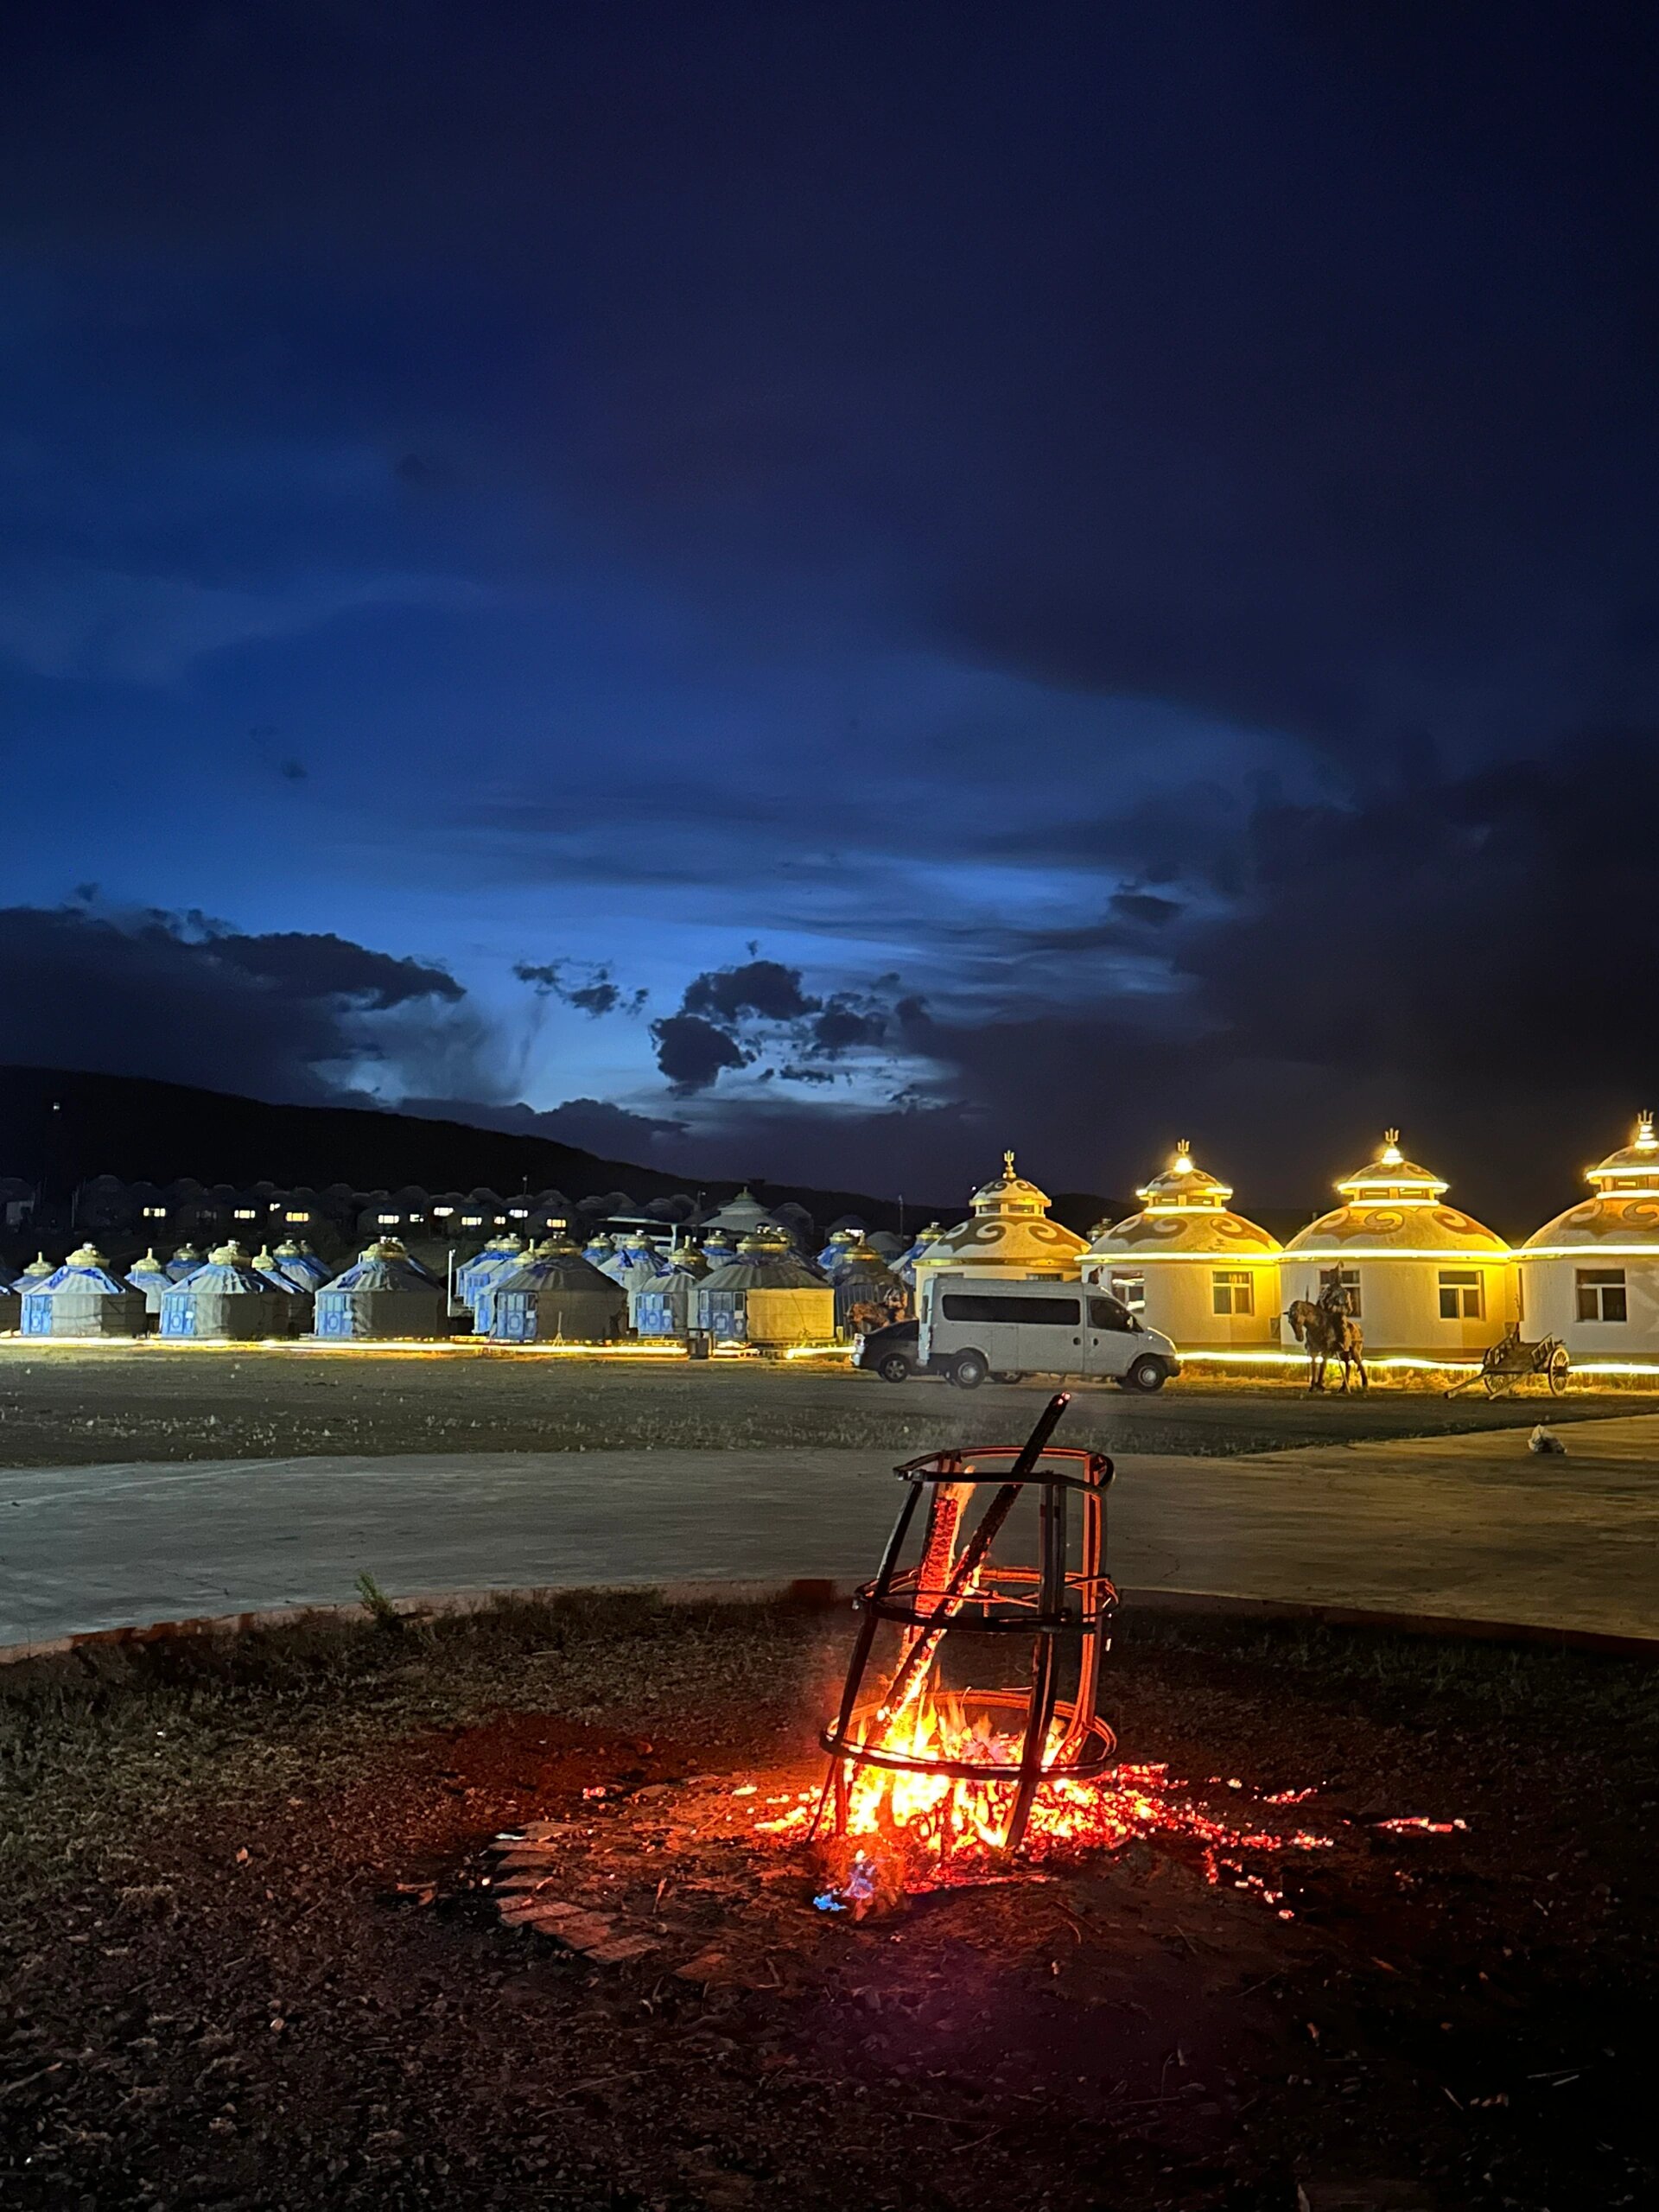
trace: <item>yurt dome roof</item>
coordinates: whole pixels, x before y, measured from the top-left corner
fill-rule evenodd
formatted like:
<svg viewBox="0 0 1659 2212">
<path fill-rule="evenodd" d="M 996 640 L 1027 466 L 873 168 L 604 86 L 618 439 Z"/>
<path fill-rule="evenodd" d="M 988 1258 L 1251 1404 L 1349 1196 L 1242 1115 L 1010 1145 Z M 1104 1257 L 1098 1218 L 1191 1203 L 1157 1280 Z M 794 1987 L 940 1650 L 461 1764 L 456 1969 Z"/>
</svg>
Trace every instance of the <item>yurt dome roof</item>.
<svg viewBox="0 0 1659 2212">
<path fill-rule="evenodd" d="M 1277 1254 L 1279 1241 L 1257 1224 L 1228 1208 L 1233 1188 L 1195 1163 L 1187 1141 L 1182 1139 L 1163 1171 L 1138 1190 L 1143 1209 L 1116 1224 L 1098 1226 L 1089 1246 L 1091 1254 L 1104 1256 L 1249 1257 Z"/>
<path fill-rule="evenodd" d="M 1003 1173 L 981 1187 L 973 1198 L 974 1217 L 935 1238 L 912 1262 L 916 1269 L 944 1270 L 955 1266 L 987 1267 L 996 1272 L 1077 1274 L 1077 1262 L 1088 1249 L 1084 1240 L 1047 1217 L 1048 1198 L 1036 1185 L 1015 1173 L 1014 1153 L 1005 1152 Z"/>
<path fill-rule="evenodd" d="M 798 1255 L 791 1243 L 759 1234 L 742 1238 L 735 1258 L 713 1269 L 702 1280 L 702 1287 L 709 1292 L 769 1288 L 824 1288 L 823 1277 Z"/>
<path fill-rule="evenodd" d="M 413 1266 L 400 1243 L 394 1239 L 378 1240 L 366 1247 L 358 1261 L 321 1287 L 326 1292 L 356 1290 L 376 1291 L 417 1291 L 429 1295 L 434 1287 L 429 1278 Z"/>
<path fill-rule="evenodd" d="M 1557 1249 L 1592 1250 L 1611 1257 L 1628 1249 L 1632 1256 L 1659 1252 L 1659 1139 L 1656 1138 L 1652 1115 L 1640 1115 L 1632 1141 L 1586 1172 L 1597 1194 L 1565 1211 L 1529 1237 L 1521 1249 L 1535 1256 Z"/>
<path fill-rule="evenodd" d="M 546 1290 L 600 1292 L 614 1300 L 620 1287 L 613 1279 L 590 1262 L 567 1235 L 558 1235 L 539 1241 L 525 1256 L 520 1267 L 495 1279 L 490 1287 L 495 1298 L 509 1293 Z"/>
<path fill-rule="evenodd" d="M 69 1288 L 89 1289 L 117 1295 L 127 1294 L 130 1287 L 111 1274 L 102 1254 L 88 1243 L 71 1252 L 60 1267 L 52 1272 L 42 1281 L 36 1281 L 29 1287 L 47 1292 Z"/>
<path fill-rule="evenodd" d="M 21 1283 L 35 1283 L 50 1277 L 55 1272 L 54 1264 L 47 1260 L 43 1252 L 39 1252 L 35 1260 L 25 1266 L 17 1280 Z"/>
<path fill-rule="evenodd" d="M 258 1274 L 246 1252 L 235 1242 L 214 1248 L 207 1262 L 183 1282 L 174 1285 L 167 1295 L 170 1297 L 190 1297 L 245 1294 L 270 1296 L 272 1286 Z"/>
<path fill-rule="evenodd" d="M 1440 1203 L 1448 1183 L 1402 1155 L 1397 1130 L 1389 1129 L 1371 1163 L 1342 1179 L 1336 1187 L 1350 1201 L 1300 1230 L 1285 1247 L 1286 1254 L 1340 1254 L 1347 1258 L 1506 1255 L 1510 1248 L 1496 1234 L 1459 1210 Z"/>
<path fill-rule="evenodd" d="M 1233 1194 L 1232 1187 L 1198 1166 L 1192 1156 L 1189 1140 L 1181 1139 L 1164 1170 L 1135 1192 L 1148 1210 L 1207 1208 L 1212 1210 L 1223 1209 Z"/>
<path fill-rule="evenodd" d="M 838 1281 L 844 1282 L 854 1276 L 868 1282 L 893 1283 L 896 1280 L 885 1257 L 861 1237 L 848 1249 L 839 1268 Z"/>
</svg>

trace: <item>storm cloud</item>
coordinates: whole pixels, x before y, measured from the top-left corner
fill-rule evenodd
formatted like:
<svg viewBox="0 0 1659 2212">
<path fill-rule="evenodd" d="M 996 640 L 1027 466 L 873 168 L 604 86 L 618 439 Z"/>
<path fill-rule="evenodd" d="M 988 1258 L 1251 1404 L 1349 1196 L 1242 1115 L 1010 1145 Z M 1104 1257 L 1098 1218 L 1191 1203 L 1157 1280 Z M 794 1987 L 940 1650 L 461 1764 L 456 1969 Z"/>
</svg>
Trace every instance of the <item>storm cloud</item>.
<svg viewBox="0 0 1659 2212">
<path fill-rule="evenodd" d="M 15 1062 L 131 1074 L 306 1103 L 340 1096 L 351 1088 L 351 1074 L 384 1057 L 400 1017 L 419 1011 L 416 1059 L 429 1058 L 466 994 L 443 968 L 380 953 L 330 933 L 249 935 L 199 915 L 100 914 L 80 906 L 49 910 L 20 907 L 0 910 L 0 1006 L 5 1007 L 5 1056 Z M 484 1075 L 469 1029 L 464 1067 L 476 1078 Z"/>
<path fill-rule="evenodd" d="M 1646 24 L 1637 11 L 1250 9 L 1189 0 L 1154 11 L 1042 4 L 1002 22 L 934 0 L 908 9 L 474 10 L 110 10 L 66 1 L 22 26 L 0 93 L 0 234 L 10 270 L 0 378 L 0 691 L 18 900 L 0 930 L 13 1052 L 302 1096 L 369 1076 L 489 1112 L 553 1113 L 659 1154 L 889 1187 L 936 1163 L 963 1187 L 1006 1141 L 1035 1147 L 1049 1180 L 1123 1192 L 1177 1132 L 1276 1204 L 1309 1203 L 1384 1122 L 1406 1121 L 1472 1203 L 1501 1188 L 1542 1205 L 1652 1093 L 1654 728 L 1659 722 L 1659 428 L 1650 293 L 1659 221 Z M 257 855 L 261 931 L 168 916 L 222 902 Z M 84 876 L 168 913 L 63 915 L 50 902 Z"/>
</svg>

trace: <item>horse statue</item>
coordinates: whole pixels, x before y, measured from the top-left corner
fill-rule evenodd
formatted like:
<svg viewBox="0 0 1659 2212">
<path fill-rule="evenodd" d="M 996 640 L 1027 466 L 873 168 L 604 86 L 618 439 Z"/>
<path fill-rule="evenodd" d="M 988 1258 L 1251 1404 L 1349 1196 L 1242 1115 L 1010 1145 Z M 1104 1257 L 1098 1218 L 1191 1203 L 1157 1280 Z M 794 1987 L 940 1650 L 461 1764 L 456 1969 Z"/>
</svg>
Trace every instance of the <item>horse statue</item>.
<svg viewBox="0 0 1659 2212">
<path fill-rule="evenodd" d="M 1319 1302 L 1294 1300 L 1285 1314 L 1298 1341 L 1309 1353 L 1309 1392 L 1323 1392 L 1327 1363 L 1334 1357 L 1342 1367 L 1342 1391 L 1346 1395 L 1356 1369 L 1361 1389 L 1369 1389 L 1369 1378 L 1363 1357 L 1363 1333 L 1359 1324 L 1348 1312 L 1345 1291 L 1333 1285 L 1322 1293 Z"/>
</svg>

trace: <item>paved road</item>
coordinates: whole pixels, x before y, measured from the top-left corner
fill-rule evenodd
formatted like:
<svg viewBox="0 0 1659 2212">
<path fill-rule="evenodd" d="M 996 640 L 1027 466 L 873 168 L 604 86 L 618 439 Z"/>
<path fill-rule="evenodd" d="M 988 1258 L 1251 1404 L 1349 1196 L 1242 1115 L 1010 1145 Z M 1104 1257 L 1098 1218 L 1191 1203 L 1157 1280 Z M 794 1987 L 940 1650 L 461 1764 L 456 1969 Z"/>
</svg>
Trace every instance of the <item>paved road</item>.
<svg viewBox="0 0 1659 2212">
<path fill-rule="evenodd" d="M 860 1575 L 871 1570 L 899 1491 L 878 1455 L 844 1450 L 418 1455 L 0 1471 L 0 1645 L 154 1620 L 349 1599 L 359 1570 L 397 1596 L 467 1588 Z M 1576 1425 L 1565 1458 L 1533 1458 L 1516 1431 L 1293 1451 L 1227 1459 L 1126 1454 L 1111 1498 L 1112 1568 L 1122 1583 L 1659 1636 L 1659 1414 Z"/>
</svg>

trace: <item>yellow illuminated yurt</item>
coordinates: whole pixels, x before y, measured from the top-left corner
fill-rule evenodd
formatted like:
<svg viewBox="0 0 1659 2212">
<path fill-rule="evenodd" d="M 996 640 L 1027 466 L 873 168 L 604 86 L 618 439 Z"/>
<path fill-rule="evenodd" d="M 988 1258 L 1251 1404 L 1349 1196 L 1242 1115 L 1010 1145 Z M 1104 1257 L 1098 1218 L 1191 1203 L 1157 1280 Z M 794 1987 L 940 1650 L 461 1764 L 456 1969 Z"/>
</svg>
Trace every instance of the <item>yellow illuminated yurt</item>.
<svg viewBox="0 0 1659 2212">
<path fill-rule="evenodd" d="M 1643 1114 L 1630 1144 L 1586 1172 L 1596 1194 L 1558 1216 L 1528 1239 L 1519 1253 L 1523 1334 L 1531 1339 L 1551 1334 L 1561 1339 L 1579 1364 L 1659 1359 L 1659 1143 L 1651 1114 Z"/>
<path fill-rule="evenodd" d="M 1019 1276 L 1077 1281 L 1087 1241 L 1047 1218 L 1049 1198 L 1033 1184 L 1015 1174 L 1014 1152 L 1004 1152 L 1004 1173 L 980 1188 L 972 1198 L 973 1217 L 939 1236 L 913 1258 L 918 1299 L 924 1283 L 945 1273 L 998 1277 Z"/>
<path fill-rule="evenodd" d="M 1277 1345 L 1281 1308 L 1278 1241 L 1262 1227 L 1229 1209 L 1233 1188 L 1198 1166 L 1183 1140 L 1162 1172 L 1138 1191 L 1141 1210 L 1096 1235 L 1082 1263 L 1084 1278 L 1108 1289 L 1140 1317 L 1184 1348 L 1221 1349 Z"/>
<path fill-rule="evenodd" d="M 1373 1160 L 1336 1185 L 1346 1203 L 1304 1228 L 1285 1246 L 1280 1263 L 1282 1300 L 1317 1301 L 1326 1288 L 1340 1287 L 1362 1328 L 1366 1356 L 1465 1361 L 1503 1336 L 1516 1315 L 1516 1268 L 1510 1248 L 1494 1232 L 1443 1201 L 1447 1183 L 1402 1155 L 1398 1130 L 1389 1130 Z M 1287 1321 L 1283 1324 L 1283 1342 L 1294 1343 Z"/>
</svg>

